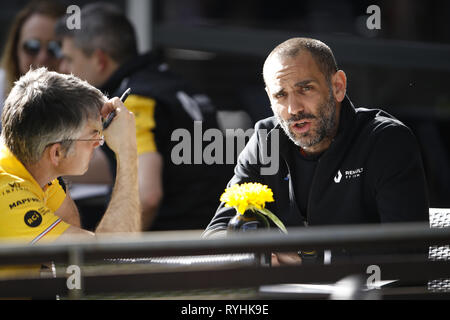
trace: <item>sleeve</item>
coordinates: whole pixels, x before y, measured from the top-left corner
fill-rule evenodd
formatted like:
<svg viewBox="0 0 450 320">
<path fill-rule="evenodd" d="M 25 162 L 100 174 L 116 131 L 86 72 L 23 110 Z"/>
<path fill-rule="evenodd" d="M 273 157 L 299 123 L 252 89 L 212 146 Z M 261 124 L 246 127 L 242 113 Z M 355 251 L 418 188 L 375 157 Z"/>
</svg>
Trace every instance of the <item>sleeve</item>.
<svg viewBox="0 0 450 320">
<path fill-rule="evenodd" d="M 372 172 L 371 178 L 372 190 L 374 194 L 377 208 L 382 223 L 404 222 L 425 221 L 429 221 L 429 206 L 426 180 L 419 147 L 415 137 L 408 127 L 397 125 L 387 127 L 382 130 L 376 142 L 370 158 L 370 163 L 368 167 L 371 168 L 368 172 Z"/>
<path fill-rule="evenodd" d="M 138 155 L 145 153 L 157 151 L 155 140 L 155 135 L 154 131 L 156 127 L 155 112 L 156 100 L 143 96 L 131 94 L 126 100 L 125 105 L 130 111 L 134 113 L 136 122 L 136 131 Z"/>
<path fill-rule="evenodd" d="M 48 189 L 46 191 L 46 195 L 47 199 L 46 204 L 51 210 L 55 211 L 60 207 L 64 200 L 66 196 L 66 185 L 62 178 L 60 177 L 51 182 L 49 185 Z"/>
<path fill-rule="evenodd" d="M 0 215 L 0 237 L 5 239 L 8 238 L 26 242 L 33 244 L 43 239 L 47 240 L 51 240 L 61 235 L 70 225 L 62 221 L 59 217 L 55 215 L 53 210 L 41 200 L 33 193 L 25 189 L 19 190 L 12 190 L 8 193 L 4 191 L 0 193 L 0 204 L 1 208 Z"/>
<path fill-rule="evenodd" d="M 233 176 L 227 185 L 227 188 L 233 185 L 248 182 L 255 182 L 264 183 L 260 174 L 259 174 L 261 166 L 256 160 L 258 157 L 258 130 L 255 130 L 249 141 L 238 157 L 237 165 L 235 167 Z M 211 238 L 224 236 L 229 221 L 235 216 L 236 212 L 234 208 L 225 207 L 225 203 L 221 202 L 214 216 L 202 235 L 203 238 Z"/>
</svg>

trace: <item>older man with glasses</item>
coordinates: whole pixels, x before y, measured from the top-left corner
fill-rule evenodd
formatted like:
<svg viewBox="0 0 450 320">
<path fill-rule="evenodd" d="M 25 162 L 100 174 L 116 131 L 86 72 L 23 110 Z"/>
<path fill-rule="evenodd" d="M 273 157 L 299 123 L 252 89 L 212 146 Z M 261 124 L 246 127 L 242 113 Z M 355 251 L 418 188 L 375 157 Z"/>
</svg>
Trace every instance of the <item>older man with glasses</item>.
<svg viewBox="0 0 450 320">
<path fill-rule="evenodd" d="M 17 81 L 6 101 L 2 116 L 3 129 L 0 150 L 0 239 L 12 238 L 22 240 L 32 244 L 47 239 L 61 239 L 75 234 L 91 236 L 95 234 L 81 228 L 78 210 L 66 190 L 64 182 L 60 177 L 67 175 L 82 175 L 87 171 L 89 163 L 95 149 L 106 141 L 115 154 L 118 164 L 115 184 L 110 203 L 95 232 L 131 232 L 140 230 L 140 216 L 137 181 L 137 153 L 134 115 L 128 111 L 119 98 L 108 99 L 98 90 L 73 75 L 64 75 L 42 68 L 35 70 L 31 70 Z M 108 129 L 102 130 L 102 121 L 112 110 L 117 114 Z"/>
</svg>

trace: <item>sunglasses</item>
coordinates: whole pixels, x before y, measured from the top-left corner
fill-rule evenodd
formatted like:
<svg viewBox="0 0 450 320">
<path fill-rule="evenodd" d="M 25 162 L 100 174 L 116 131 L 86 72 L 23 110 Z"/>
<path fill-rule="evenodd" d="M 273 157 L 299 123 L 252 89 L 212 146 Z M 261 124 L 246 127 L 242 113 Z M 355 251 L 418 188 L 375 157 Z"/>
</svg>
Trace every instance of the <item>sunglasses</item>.
<svg viewBox="0 0 450 320">
<path fill-rule="evenodd" d="M 40 40 L 34 39 L 30 39 L 26 41 L 25 41 L 22 46 L 24 51 L 29 55 L 34 57 L 38 55 L 41 49 L 42 44 Z M 62 53 L 60 44 L 56 41 L 49 41 L 47 45 L 47 51 L 50 56 L 54 58 L 58 59 L 62 57 Z"/>
</svg>

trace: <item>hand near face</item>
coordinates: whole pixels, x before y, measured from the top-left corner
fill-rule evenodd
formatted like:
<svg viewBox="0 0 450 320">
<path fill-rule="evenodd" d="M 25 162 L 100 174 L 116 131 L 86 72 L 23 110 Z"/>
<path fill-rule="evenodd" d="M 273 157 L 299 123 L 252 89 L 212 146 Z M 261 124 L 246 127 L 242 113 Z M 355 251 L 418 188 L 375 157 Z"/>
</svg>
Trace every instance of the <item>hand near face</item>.
<svg viewBox="0 0 450 320">
<path fill-rule="evenodd" d="M 124 153 L 137 152 L 135 118 L 133 113 L 128 110 L 120 100 L 119 98 L 115 97 L 107 101 L 102 108 L 101 113 L 102 117 L 106 119 L 110 112 L 115 111 L 116 114 L 113 120 L 107 129 L 103 131 L 105 141 L 108 145 L 115 153 L 120 155 Z"/>
</svg>

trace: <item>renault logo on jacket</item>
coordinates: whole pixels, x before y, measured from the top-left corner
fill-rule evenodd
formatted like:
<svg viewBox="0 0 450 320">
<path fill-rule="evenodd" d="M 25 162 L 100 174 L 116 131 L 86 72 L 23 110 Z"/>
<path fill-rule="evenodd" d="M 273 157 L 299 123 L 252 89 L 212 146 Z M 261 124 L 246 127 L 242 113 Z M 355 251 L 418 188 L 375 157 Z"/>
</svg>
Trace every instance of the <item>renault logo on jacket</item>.
<svg viewBox="0 0 450 320">
<path fill-rule="evenodd" d="M 340 170 L 339 170 L 337 174 L 334 178 L 335 183 L 340 183 L 340 182 L 342 178 L 342 174 Z"/>
<path fill-rule="evenodd" d="M 344 171 L 345 175 L 345 179 L 353 179 L 361 177 L 362 174 L 364 170 L 364 168 L 358 168 L 356 169 L 350 170 L 346 170 Z M 340 169 L 334 178 L 335 183 L 340 183 L 343 176 L 344 175 L 340 172 L 342 171 Z"/>
</svg>

